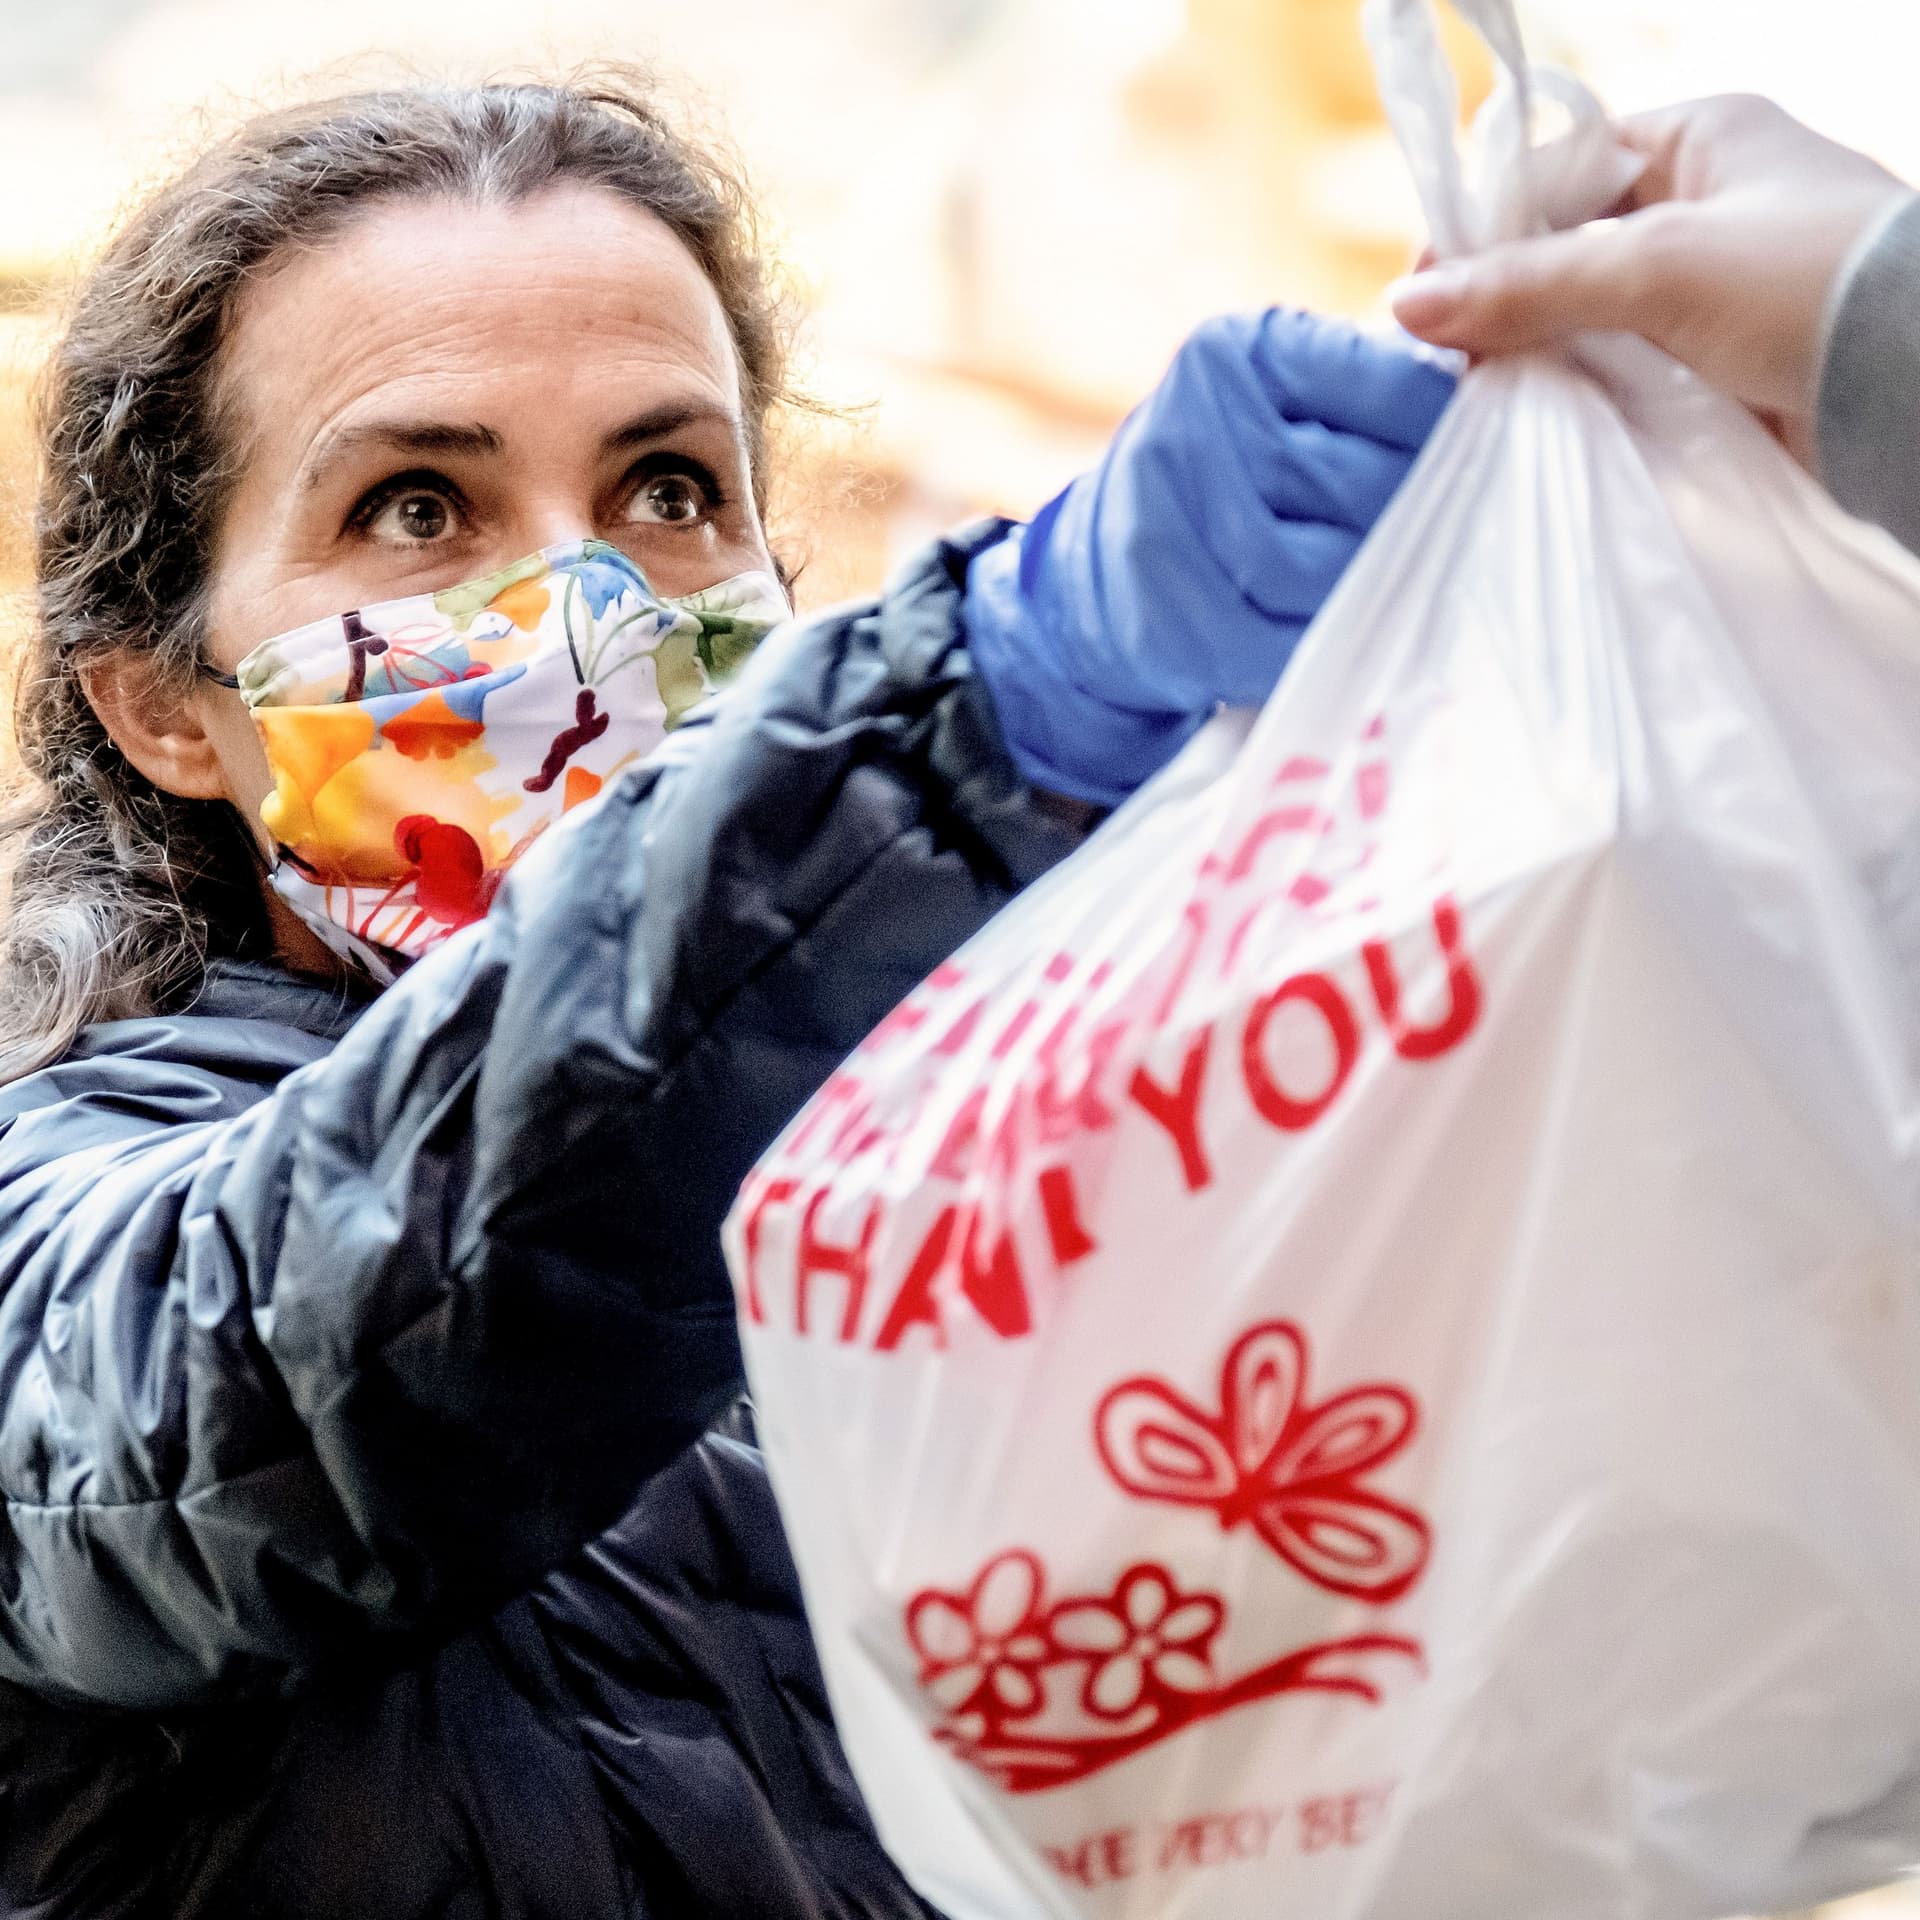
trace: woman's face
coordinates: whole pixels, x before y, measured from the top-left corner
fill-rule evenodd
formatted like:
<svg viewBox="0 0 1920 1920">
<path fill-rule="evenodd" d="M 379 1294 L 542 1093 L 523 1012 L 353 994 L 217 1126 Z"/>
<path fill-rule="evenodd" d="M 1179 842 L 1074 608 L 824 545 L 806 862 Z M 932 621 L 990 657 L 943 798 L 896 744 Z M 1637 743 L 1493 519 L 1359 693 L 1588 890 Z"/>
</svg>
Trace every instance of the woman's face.
<svg viewBox="0 0 1920 1920">
<path fill-rule="evenodd" d="M 244 294 L 222 351 L 221 394 L 237 477 L 216 541 L 208 607 L 208 655 L 229 671 L 259 642 L 323 615 L 464 582 L 559 541 L 593 534 L 625 549 L 663 595 L 681 595 L 771 563 L 753 497 L 738 359 L 716 294 L 689 252 L 660 220 L 597 188 L 564 186 L 510 206 L 415 200 L 374 207 L 324 248 L 292 257 Z M 270 787 L 263 752 L 237 694 L 208 684 L 197 698 L 226 790 L 251 820 Z"/>
</svg>

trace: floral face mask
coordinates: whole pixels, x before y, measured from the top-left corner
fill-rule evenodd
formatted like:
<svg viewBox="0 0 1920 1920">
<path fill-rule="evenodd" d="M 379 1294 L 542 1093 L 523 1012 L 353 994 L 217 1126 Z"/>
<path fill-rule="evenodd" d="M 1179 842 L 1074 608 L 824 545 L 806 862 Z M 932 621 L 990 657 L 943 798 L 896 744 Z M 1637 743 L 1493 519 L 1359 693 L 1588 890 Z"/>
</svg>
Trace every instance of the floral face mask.
<svg viewBox="0 0 1920 1920">
<path fill-rule="evenodd" d="M 550 825 L 652 751 L 698 702 L 726 683 L 767 632 L 791 613 L 773 576 L 748 572 L 689 596 L 662 599 L 620 549 L 587 539 L 553 547 L 479 581 L 321 619 L 258 645 L 222 683 L 237 688 L 256 722 L 275 785 L 260 815 L 278 849 L 272 884 L 331 947 L 383 981 L 394 977 L 393 956 L 416 957 L 486 912 L 506 872 Z"/>
</svg>

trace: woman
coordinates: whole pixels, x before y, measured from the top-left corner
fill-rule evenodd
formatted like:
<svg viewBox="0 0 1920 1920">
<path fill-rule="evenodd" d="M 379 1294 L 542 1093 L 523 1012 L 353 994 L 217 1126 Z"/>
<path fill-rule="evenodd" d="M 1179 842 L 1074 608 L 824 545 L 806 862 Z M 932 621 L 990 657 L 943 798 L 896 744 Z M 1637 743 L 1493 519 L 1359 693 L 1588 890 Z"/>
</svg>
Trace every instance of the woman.
<svg viewBox="0 0 1920 1920">
<path fill-rule="evenodd" d="M 761 521 L 770 413 L 783 393 L 778 330 L 741 190 L 629 88 L 523 87 L 362 95 L 254 123 L 137 211 L 82 287 L 50 370 L 38 528 L 40 616 L 19 712 L 19 745 L 45 796 L 22 830 L 0 980 L 0 1913 L 26 1915 L 893 1915 L 922 1911 L 876 1844 L 832 1733 L 784 1545 L 748 1429 L 717 1224 L 752 1158 L 854 1042 L 1223 698 L 1258 698 L 1447 400 L 1447 377 L 1408 357 L 1281 314 L 1203 330 L 1101 466 L 1023 533 L 990 525 L 936 546 L 878 602 L 781 630 L 728 693 L 647 753 L 785 610 Z"/>
</svg>

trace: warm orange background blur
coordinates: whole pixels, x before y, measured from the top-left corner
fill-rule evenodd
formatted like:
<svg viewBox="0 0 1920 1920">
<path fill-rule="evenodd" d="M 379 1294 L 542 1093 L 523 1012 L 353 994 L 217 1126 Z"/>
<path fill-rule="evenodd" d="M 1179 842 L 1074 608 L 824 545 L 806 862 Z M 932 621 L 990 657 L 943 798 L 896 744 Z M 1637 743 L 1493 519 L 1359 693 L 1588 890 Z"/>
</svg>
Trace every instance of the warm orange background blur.
<svg viewBox="0 0 1920 1920">
<path fill-rule="evenodd" d="M 868 588 L 923 534 L 985 509 L 1027 512 L 1088 459 L 1188 328 L 1211 310 L 1278 300 L 1365 314 L 1418 243 L 1413 199 L 1380 124 L 1359 29 L 1359 0 L 515 0 L 274 0 L 0 0 L 0 587 L 20 579 L 29 477 L 20 400 L 61 282 L 140 183 L 204 131 L 285 96 L 423 73 L 467 77 L 610 56 L 652 62 L 744 151 L 811 314 L 812 387 L 851 414 L 810 436 L 789 492 L 788 546 L 809 558 L 801 593 L 814 604 Z M 1833 132 L 1920 168 L 1920 126 L 1910 108 L 1920 29 L 1885 0 L 1824 0 L 1816 16 L 1790 0 L 1529 0 L 1524 11 L 1535 54 L 1576 64 L 1620 106 L 1735 86 L 1768 89 Z"/>
<path fill-rule="evenodd" d="M 23 399 L 65 280 L 145 177 L 254 105 L 407 76 L 548 72 L 597 56 L 651 62 L 743 151 L 810 314 L 809 385 L 845 413 L 806 437 L 787 492 L 786 546 L 807 560 L 800 591 L 811 605 L 868 589 L 921 536 L 984 510 L 1029 511 L 1088 460 L 1190 326 L 1214 309 L 1282 301 L 1367 315 L 1419 243 L 1413 199 L 1379 119 L 1352 0 L 418 0 L 0 0 L 0 591 L 23 585 L 31 466 Z M 1534 53 L 1578 67 L 1617 108 L 1736 88 L 1769 91 L 1821 127 L 1920 179 L 1920 8 L 1872 0 L 1521 0 Z M 1847 1907 L 1847 1920 L 1920 1916 L 1920 1902 L 1885 1894 Z"/>
</svg>

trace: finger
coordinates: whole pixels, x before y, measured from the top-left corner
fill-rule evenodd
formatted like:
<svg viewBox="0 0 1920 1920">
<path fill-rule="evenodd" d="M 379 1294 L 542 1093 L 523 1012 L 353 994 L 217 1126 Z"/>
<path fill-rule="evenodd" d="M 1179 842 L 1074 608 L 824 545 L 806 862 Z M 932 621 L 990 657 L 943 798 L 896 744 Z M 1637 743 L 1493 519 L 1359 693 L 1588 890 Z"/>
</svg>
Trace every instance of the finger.
<svg viewBox="0 0 1920 1920">
<path fill-rule="evenodd" d="M 1452 397 L 1456 382 L 1452 373 L 1402 342 L 1373 338 L 1347 323 L 1278 307 L 1261 316 L 1250 362 L 1273 408 L 1285 421 L 1308 422 L 1410 452 L 1420 449 Z"/>
<path fill-rule="evenodd" d="M 1487 355 L 1550 344 L 1587 329 L 1649 332 L 1651 296 L 1643 266 L 1648 213 L 1510 244 L 1402 281 L 1389 292 L 1394 316 L 1408 331 L 1435 344 Z"/>
<path fill-rule="evenodd" d="M 1680 197 L 1678 183 L 1679 157 L 1689 133 L 1696 123 L 1701 102 L 1689 102 L 1622 117 L 1613 124 L 1613 133 L 1620 144 L 1643 158 L 1645 166 L 1625 197 L 1620 211 L 1639 210 Z"/>
<path fill-rule="evenodd" d="M 1348 528 L 1325 523 L 1295 522 L 1269 526 L 1259 548 L 1247 553 L 1242 569 L 1237 583 L 1248 604 L 1269 620 L 1302 628 L 1319 611 L 1358 550 L 1364 536 Z M 1253 690 L 1245 685 L 1229 690 L 1237 696 Z"/>
<path fill-rule="evenodd" d="M 1806 470 L 1818 476 L 1817 434 L 1813 417 L 1804 413 L 1754 407 L 1755 416 L 1768 433 Z"/>
<path fill-rule="evenodd" d="M 1647 160 L 1646 170 L 1628 198 L 1633 208 L 1649 207 L 1666 201 L 1701 199 L 1756 172 L 1794 171 L 1788 154 L 1797 148 L 1803 165 L 1806 148 L 1819 140 L 1773 101 L 1753 94 L 1728 94 L 1701 98 L 1633 115 L 1615 124 L 1616 137 Z"/>
<path fill-rule="evenodd" d="M 1261 448 L 1259 479 L 1277 519 L 1322 522 L 1363 534 L 1371 529 L 1403 482 L 1417 453 L 1366 436 L 1340 433 L 1315 421 L 1285 423 Z"/>
<path fill-rule="evenodd" d="M 1328 423 L 1354 407 L 1350 357 L 1342 353 L 1330 365 L 1305 365 L 1297 351 L 1282 355 L 1278 368 L 1259 351 L 1220 351 L 1228 323 L 1212 323 L 1184 347 L 1163 382 L 1122 429 L 1101 485 L 1109 523 L 1124 515 L 1136 524 L 1183 521 L 1198 545 L 1215 554 L 1240 591 L 1260 600 L 1262 589 L 1248 582 L 1295 575 L 1293 541 L 1304 538 L 1303 552 L 1316 552 L 1319 535 L 1297 536 L 1299 527 L 1319 526 L 1358 536 L 1370 529 L 1404 478 L 1415 450 L 1390 443 L 1384 426 L 1371 433 L 1347 431 Z M 1314 574 L 1303 601 L 1272 602 L 1272 611 L 1311 612 L 1330 583 Z M 1407 406 L 1391 411 L 1392 430 L 1412 432 L 1418 422 Z M 1453 378 L 1436 370 L 1440 406 L 1453 391 Z M 1431 395 L 1423 381 L 1414 396 L 1423 407 Z M 1405 349 L 1394 360 L 1415 360 Z"/>
</svg>

